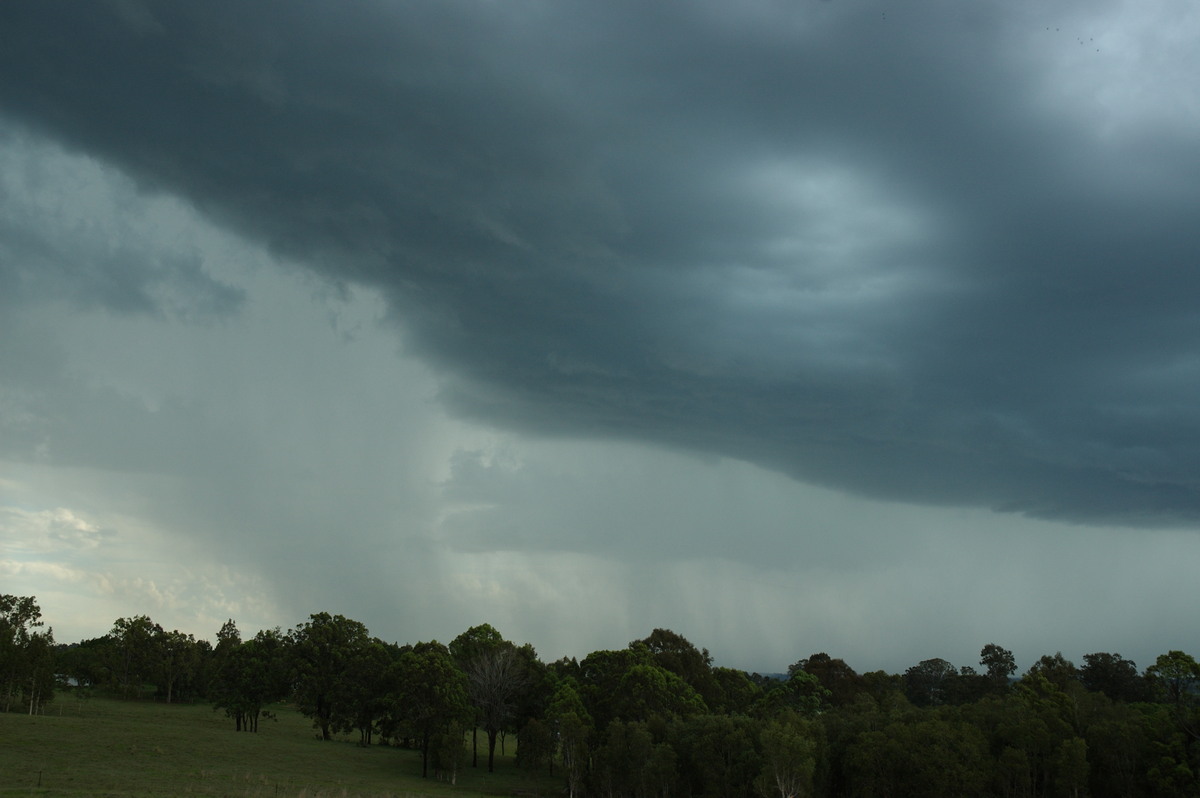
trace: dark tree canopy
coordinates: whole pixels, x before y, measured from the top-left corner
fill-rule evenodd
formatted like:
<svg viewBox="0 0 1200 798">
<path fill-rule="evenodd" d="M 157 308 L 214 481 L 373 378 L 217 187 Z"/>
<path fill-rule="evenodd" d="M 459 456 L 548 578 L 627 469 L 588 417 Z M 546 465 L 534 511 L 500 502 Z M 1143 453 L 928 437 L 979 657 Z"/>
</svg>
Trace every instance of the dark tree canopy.
<svg viewBox="0 0 1200 798">
<path fill-rule="evenodd" d="M 337 615 L 319 613 L 310 616 L 310 620 L 296 627 L 290 634 L 290 647 L 295 674 L 295 698 L 301 711 L 313 718 L 314 726 L 320 730 L 322 739 L 330 740 L 335 716 L 335 698 L 345 691 L 343 682 L 351 663 L 370 642 L 368 631 L 362 623 Z"/>
<path fill-rule="evenodd" d="M 1027 676 L 1041 676 L 1059 688 L 1066 689 L 1068 685 L 1078 680 L 1079 672 L 1075 665 L 1064 657 L 1061 652 L 1057 652 L 1053 655 L 1044 655 L 1027 671 Z"/>
<path fill-rule="evenodd" d="M 1007 688 L 1010 679 L 1017 670 L 1017 665 L 1012 652 L 994 643 L 989 643 L 983 647 L 980 653 L 980 664 L 985 670 L 986 675 L 995 688 Z"/>
<path fill-rule="evenodd" d="M 52 630 L 42 630 L 41 610 L 35 596 L 24 597 L 0 593 L 0 707 L 9 712 L 18 703 L 33 714 L 53 699 L 55 666 L 53 651 L 54 644 Z"/>
<path fill-rule="evenodd" d="M 81 674 L 81 682 L 131 697 L 161 700 L 183 700 L 199 689 L 242 730 L 256 731 L 277 701 L 290 697 L 325 737 L 356 735 L 361 746 L 396 745 L 420 750 L 421 771 L 453 782 L 468 753 L 464 742 L 473 725 L 488 734 L 489 771 L 509 766 L 503 751 L 496 756 L 496 735 L 519 733 L 518 766 L 559 777 L 567 796 L 653 798 L 854 798 L 867 795 L 1002 798 L 1146 798 L 1195 796 L 1200 762 L 1200 666 L 1190 654 L 1172 649 L 1139 675 L 1135 664 L 1115 653 L 1087 653 L 1079 670 L 1060 653 L 1042 657 L 1015 684 L 1013 654 L 992 643 L 980 650 L 981 672 L 937 658 L 923 660 L 900 675 L 877 671 L 859 675 L 842 660 L 821 651 L 794 662 L 785 679 L 712 666 L 711 656 L 672 631 L 659 629 L 623 648 L 542 664 L 532 646 L 509 643 L 489 624 L 472 627 L 446 646 L 434 641 L 401 646 L 371 637 L 363 623 L 320 612 L 287 634 L 273 629 L 245 639 L 231 619 L 221 627 L 215 647 L 182 633 L 165 631 L 146 616 L 117 619 L 108 636 L 52 648 L 33 600 L 0 599 L 0 682 L 10 709 L 37 712 L 55 686 L 39 687 L 36 674 Z M 711 700 L 693 686 L 708 682 Z"/>
<path fill-rule="evenodd" d="M 1084 665 L 1079 671 L 1079 678 L 1084 687 L 1090 691 L 1103 693 L 1115 701 L 1131 702 L 1144 700 L 1147 696 L 1145 681 L 1138 671 L 1135 663 L 1122 657 L 1120 654 L 1098 652 L 1083 655 Z"/>
<path fill-rule="evenodd" d="M 631 641 L 630 647 L 641 644 L 650 652 L 658 666 L 676 675 L 685 681 L 706 703 L 711 704 L 721 698 L 712 671 L 712 658 L 707 649 L 699 649 L 681 635 L 667 629 L 655 628 L 649 636 L 639 641 Z"/>
<path fill-rule="evenodd" d="M 950 662 L 940 658 L 933 658 L 921 662 L 907 670 L 904 675 L 904 692 L 912 703 L 918 706 L 934 706 L 947 703 L 955 687 L 954 683 L 958 676 L 958 672 Z"/>
<path fill-rule="evenodd" d="M 409 734 L 418 741 L 422 756 L 422 775 L 427 777 L 432 744 L 436 738 L 468 717 L 470 710 L 466 678 L 445 646 L 433 641 L 419 644 L 401 654 L 394 665 L 394 672 L 389 680 L 395 690 L 388 698 L 391 714 L 391 725 L 403 733 Z"/>
<path fill-rule="evenodd" d="M 814 676 L 829 693 L 829 702 L 835 706 L 843 706 L 851 703 L 863 688 L 862 679 L 843 659 L 833 657 L 821 651 L 795 663 L 789 669 L 790 674 L 800 669 Z"/>
</svg>

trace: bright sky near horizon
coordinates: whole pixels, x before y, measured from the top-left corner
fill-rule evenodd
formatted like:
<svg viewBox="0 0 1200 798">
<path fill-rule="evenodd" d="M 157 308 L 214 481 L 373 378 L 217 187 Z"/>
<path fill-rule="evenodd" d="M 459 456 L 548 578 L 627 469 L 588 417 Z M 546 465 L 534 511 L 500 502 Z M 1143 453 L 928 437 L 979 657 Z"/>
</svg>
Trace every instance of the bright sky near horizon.
<svg viewBox="0 0 1200 798">
<path fill-rule="evenodd" d="M 118 617 L 140 614 L 209 640 L 228 616 L 245 631 L 298 624 L 319 610 L 348 615 L 388 641 L 446 640 L 483 621 L 550 659 L 619 646 L 669 627 L 731 667 L 770 672 L 822 650 L 860 670 L 900 671 L 932 656 L 971 666 L 989 641 L 1013 650 L 1022 671 L 1044 653 L 1118 652 L 1144 667 L 1170 648 L 1200 654 L 1195 595 L 1200 511 L 1200 8 L 1187 0 L 666 2 L 383 2 L 12 2 L 0 3 L 0 592 L 36 596 L 60 643 L 104 634 Z"/>
</svg>

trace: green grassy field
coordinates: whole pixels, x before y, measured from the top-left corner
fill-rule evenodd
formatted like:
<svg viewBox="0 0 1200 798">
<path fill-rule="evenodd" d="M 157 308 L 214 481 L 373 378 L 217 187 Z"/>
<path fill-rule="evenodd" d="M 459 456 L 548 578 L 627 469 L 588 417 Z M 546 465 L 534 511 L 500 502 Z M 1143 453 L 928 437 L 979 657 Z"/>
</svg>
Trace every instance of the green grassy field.
<svg viewBox="0 0 1200 798">
<path fill-rule="evenodd" d="M 437 796 L 556 795 L 562 787 L 561 780 L 520 770 L 512 763 L 512 743 L 505 758 L 497 754 L 496 773 L 488 774 L 485 767 L 460 770 L 456 785 L 420 777 L 420 753 L 391 747 L 358 747 L 357 736 L 328 742 L 318 740 L 308 720 L 289 708 L 277 708 L 278 721 L 262 720 L 258 734 L 234 732 L 232 722 L 206 705 L 184 706 L 96 698 L 80 699 L 68 694 L 58 696 L 45 715 L 0 714 L 0 796 L 281 796 L 285 798 L 421 798 Z"/>
</svg>

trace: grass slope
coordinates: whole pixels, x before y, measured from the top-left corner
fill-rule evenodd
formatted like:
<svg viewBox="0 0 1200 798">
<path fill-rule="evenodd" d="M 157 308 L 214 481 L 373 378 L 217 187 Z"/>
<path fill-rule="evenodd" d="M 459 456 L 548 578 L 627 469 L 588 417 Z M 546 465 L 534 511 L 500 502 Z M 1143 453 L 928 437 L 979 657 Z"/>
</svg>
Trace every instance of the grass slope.
<svg viewBox="0 0 1200 798">
<path fill-rule="evenodd" d="M 496 774 L 487 774 L 486 767 L 462 769 L 455 786 L 420 776 L 420 756 L 417 752 L 383 746 L 358 747 L 356 735 L 326 743 L 317 739 L 309 721 L 291 708 L 276 708 L 279 721 L 261 721 L 258 734 L 234 732 L 232 721 L 205 705 L 172 705 L 59 695 L 46 715 L 0 714 L 0 796 L 31 795 L 74 796 L 280 796 L 284 798 L 419 798 L 448 796 L 553 795 L 561 791 L 561 780 L 516 769 L 511 756 L 497 758 Z"/>
</svg>

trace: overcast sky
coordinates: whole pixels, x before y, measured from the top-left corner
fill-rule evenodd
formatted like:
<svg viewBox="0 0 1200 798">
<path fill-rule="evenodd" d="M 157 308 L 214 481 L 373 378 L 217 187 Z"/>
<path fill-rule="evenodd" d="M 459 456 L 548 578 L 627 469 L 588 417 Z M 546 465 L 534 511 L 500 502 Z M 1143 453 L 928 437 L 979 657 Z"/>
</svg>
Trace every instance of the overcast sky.
<svg viewBox="0 0 1200 798">
<path fill-rule="evenodd" d="M 103 635 L 117 617 L 139 614 L 210 640 L 228 616 L 249 633 L 327 611 L 358 619 L 387 641 L 447 640 L 483 621 L 550 659 L 620 646 L 664 626 L 711 650 L 718 664 L 770 672 L 822 650 L 860 670 L 900 671 L 932 656 L 971 666 L 989 641 L 1013 650 L 1022 671 L 1043 653 L 1119 652 L 1144 667 L 1170 648 L 1200 654 L 1195 588 L 1200 546 L 1200 11 L 1192 0 L 814 0 L 311 2 L 11 2 L 0 3 L 0 592 L 36 596 L 60 642 Z"/>
</svg>

